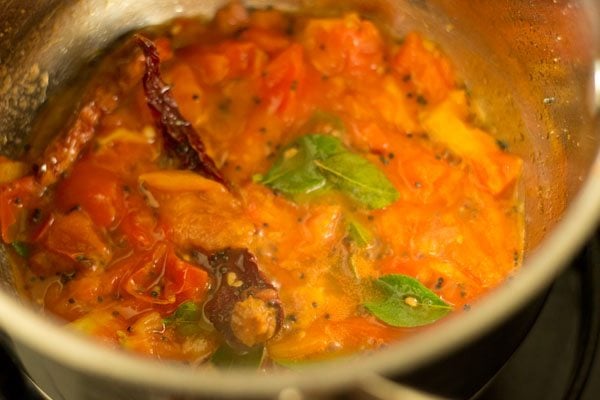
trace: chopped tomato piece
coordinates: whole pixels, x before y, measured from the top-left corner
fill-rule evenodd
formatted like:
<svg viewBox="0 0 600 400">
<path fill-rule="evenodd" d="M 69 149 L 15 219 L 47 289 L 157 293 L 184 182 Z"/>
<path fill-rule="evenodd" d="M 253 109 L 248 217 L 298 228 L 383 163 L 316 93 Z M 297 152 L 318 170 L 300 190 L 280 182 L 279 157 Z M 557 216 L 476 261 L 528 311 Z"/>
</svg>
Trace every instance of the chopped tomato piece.
<svg viewBox="0 0 600 400">
<path fill-rule="evenodd" d="M 461 110 L 465 108 L 466 100 L 463 92 L 452 92 L 447 99 L 425 116 L 423 124 L 432 140 L 436 141 L 446 146 L 460 157 L 464 157 L 472 166 L 481 184 L 486 187 L 494 194 L 499 194 L 515 183 L 521 172 L 522 160 L 502 150 L 492 136 L 474 127 L 469 126 L 465 121 L 460 118 Z"/>
<path fill-rule="evenodd" d="M 124 235 L 131 245 L 139 249 L 149 250 L 156 242 L 164 237 L 164 235 L 158 226 L 157 218 L 151 210 L 147 207 L 141 207 L 137 208 L 132 208 L 128 214 L 123 219 L 117 229 Z"/>
<path fill-rule="evenodd" d="M 161 61 L 164 62 L 169 60 L 173 58 L 174 54 L 172 46 L 170 39 L 163 37 L 161 37 L 154 40 L 155 45 L 157 48 Z"/>
<path fill-rule="evenodd" d="M 14 161 L 3 156 L 0 156 L 0 184 L 5 184 L 21 178 L 30 172 L 30 168 L 28 164 L 24 162 L 18 161 Z"/>
<path fill-rule="evenodd" d="M 404 43 L 400 47 L 393 59 L 392 64 L 396 72 L 400 75 L 401 79 L 410 81 L 414 86 L 418 94 L 422 96 L 422 102 L 426 102 L 435 104 L 443 100 L 456 85 L 456 79 L 451 65 L 446 57 L 445 57 L 431 45 L 428 46 L 419 34 L 411 33 L 406 36 Z"/>
<path fill-rule="evenodd" d="M 52 275 L 58 273 L 70 273 L 77 269 L 76 263 L 70 258 L 64 255 L 55 253 L 55 252 L 44 249 L 39 250 L 34 252 L 29 259 L 29 265 L 31 270 L 38 275 L 43 276 Z"/>
<path fill-rule="evenodd" d="M 344 73 L 358 76 L 369 71 L 376 71 L 381 68 L 383 59 L 383 41 L 376 27 L 371 22 L 361 19 L 357 14 L 350 14 L 342 19 L 311 19 L 302 34 L 302 41 L 307 52 L 308 57 L 312 63 L 321 73 L 331 76 Z"/>
<path fill-rule="evenodd" d="M 19 221 L 27 214 L 29 204 L 34 198 L 39 189 L 33 177 L 27 176 L 0 187 L 0 219 L 2 238 L 5 243 L 12 243 L 15 239 L 20 228 L 18 225 Z"/>
<path fill-rule="evenodd" d="M 301 46 L 297 44 L 293 44 L 270 62 L 265 71 L 263 81 L 263 90 L 268 110 L 272 113 L 276 113 L 293 116 L 298 107 L 299 97 L 305 90 L 307 74 L 304 58 L 304 52 Z"/>
<path fill-rule="evenodd" d="M 205 270 L 198 266 L 187 262 L 180 258 L 171 250 L 167 257 L 167 268 L 165 274 L 166 280 L 164 290 L 165 294 L 174 294 L 176 297 L 176 304 L 178 305 L 185 301 L 190 301 L 198 302 L 204 300 L 209 286 L 209 279 L 208 274 Z"/>
<path fill-rule="evenodd" d="M 198 363 L 203 361 L 212 354 L 219 344 L 214 335 L 196 336 L 191 336 L 182 338 L 175 334 L 174 330 L 166 327 L 162 316 L 157 312 L 149 312 L 142 316 L 133 323 L 127 333 L 123 333 L 120 342 L 121 346 L 126 349 L 132 350 L 156 357 L 177 360 L 185 360 L 191 362 Z"/>
<path fill-rule="evenodd" d="M 278 53 L 288 47 L 290 43 L 290 39 L 272 30 L 257 28 L 252 28 L 243 32 L 241 36 L 243 39 L 257 44 L 261 49 L 270 54 Z"/>
<path fill-rule="evenodd" d="M 249 21 L 249 15 L 248 11 L 241 1 L 237 0 L 231 2 L 217 12 L 214 18 L 214 24 L 219 31 L 224 34 L 231 34 L 246 26 Z"/>
<path fill-rule="evenodd" d="M 160 221 L 163 225 L 168 238 L 175 244 L 183 247 L 196 246 L 210 250 L 217 250 L 228 246 L 237 247 L 246 247 L 251 239 L 255 229 L 245 216 L 242 209 L 233 201 L 230 193 L 224 193 L 218 192 L 187 192 L 158 196 L 160 205 Z M 231 221 L 237 221 L 234 225 Z"/>
<path fill-rule="evenodd" d="M 63 213 L 75 208 L 81 208 L 91 217 L 93 222 L 99 226 L 108 228 L 117 224 L 124 214 L 124 183 L 112 172 L 89 161 L 80 163 L 75 167 L 67 178 L 59 183 L 56 195 L 57 203 Z"/>
<path fill-rule="evenodd" d="M 106 266 L 112 257 L 112 251 L 104 237 L 95 226 L 90 217 L 84 211 L 74 211 L 67 214 L 59 214 L 55 215 L 54 223 L 48 229 L 47 236 L 45 240 L 46 245 L 50 250 L 68 257 L 77 263 L 79 267 L 93 268 Z"/>
<path fill-rule="evenodd" d="M 230 75 L 230 64 L 229 60 L 225 55 L 213 53 L 209 53 L 198 56 L 198 63 L 196 66 L 199 72 L 200 77 L 205 84 L 210 85 L 215 85 L 225 80 Z"/>
<path fill-rule="evenodd" d="M 140 175 L 138 179 L 140 184 L 148 186 L 150 188 L 166 192 L 175 192 L 214 191 L 223 193 L 227 192 L 223 185 L 219 183 L 191 171 L 173 170 L 164 171 L 164 170 Z"/>
<path fill-rule="evenodd" d="M 214 84 L 219 82 L 227 76 L 228 69 L 227 65 L 223 66 L 211 59 L 202 59 L 199 64 L 192 66 L 185 63 L 178 63 L 169 68 L 165 74 L 166 81 L 173 87 L 172 92 L 174 98 L 183 116 L 187 118 L 192 124 L 198 124 L 196 120 L 203 112 L 206 105 L 206 94 L 199 81 L 202 80 L 208 84 Z M 195 74 L 194 69 L 200 70 L 200 80 Z M 206 54 L 207 58 L 212 54 Z M 214 56 L 220 57 L 218 54 Z"/>
<path fill-rule="evenodd" d="M 274 9 L 267 9 L 263 10 L 256 10 L 250 14 L 249 25 L 252 28 L 257 28 L 283 33 L 287 32 L 291 25 L 291 19 L 286 15 Z"/>
<path fill-rule="evenodd" d="M 198 301 L 203 298 L 208 287 L 208 274 L 201 268 L 183 261 L 165 244 L 160 244 L 143 259 L 138 268 L 127 280 L 124 287 L 127 292 L 139 300 L 149 303 L 160 305 L 173 305 L 169 309 L 174 310 L 179 303 L 188 300 Z"/>
<path fill-rule="evenodd" d="M 138 299 L 149 303 L 158 304 L 167 304 L 174 303 L 177 299 L 172 295 L 165 295 L 164 290 L 164 277 L 166 269 L 166 256 L 167 246 L 164 244 L 159 244 L 156 248 L 143 259 L 137 269 L 129 278 L 125 284 L 125 290 L 130 294 Z"/>
<path fill-rule="evenodd" d="M 108 310 L 104 310 L 95 310 L 70 323 L 68 327 L 81 332 L 98 337 L 109 344 L 116 345 L 118 344 L 119 336 L 118 332 L 126 330 L 128 325 L 126 320 Z"/>
<path fill-rule="evenodd" d="M 216 85 L 221 83 L 228 79 L 235 79 L 243 77 L 254 77 L 258 76 L 266 64 L 267 56 L 255 43 L 243 41 L 225 41 L 214 47 L 198 46 L 190 46 L 185 48 L 180 51 L 181 55 L 198 75 L 199 79 L 206 85 Z"/>
</svg>

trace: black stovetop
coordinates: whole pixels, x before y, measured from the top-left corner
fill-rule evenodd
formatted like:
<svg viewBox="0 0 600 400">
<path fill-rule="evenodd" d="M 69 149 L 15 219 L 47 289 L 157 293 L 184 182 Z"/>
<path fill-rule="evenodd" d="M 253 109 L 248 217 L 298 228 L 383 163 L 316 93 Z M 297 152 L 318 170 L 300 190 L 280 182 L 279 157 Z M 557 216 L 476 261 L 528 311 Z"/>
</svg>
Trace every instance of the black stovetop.
<svg viewBox="0 0 600 400">
<path fill-rule="evenodd" d="M 476 396 L 478 400 L 528 400 L 532 399 L 555 400 L 595 400 L 600 398 L 600 350 L 598 344 L 600 337 L 600 234 L 597 234 L 586 246 L 568 269 L 561 274 L 550 289 L 540 314 L 528 335 L 511 358 L 492 381 Z M 0 347 L 0 400 L 40 400 L 41 398 L 28 390 L 16 368 L 4 350 Z M 468 379 L 468 370 L 464 377 Z"/>
<path fill-rule="evenodd" d="M 600 351 L 598 347 L 600 338 L 600 234 L 597 233 L 570 266 L 553 284 L 543 308 L 534 326 L 510 360 L 479 398 L 479 400 L 535 399 L 554 400 L 600 400 Z"/>
</svg>

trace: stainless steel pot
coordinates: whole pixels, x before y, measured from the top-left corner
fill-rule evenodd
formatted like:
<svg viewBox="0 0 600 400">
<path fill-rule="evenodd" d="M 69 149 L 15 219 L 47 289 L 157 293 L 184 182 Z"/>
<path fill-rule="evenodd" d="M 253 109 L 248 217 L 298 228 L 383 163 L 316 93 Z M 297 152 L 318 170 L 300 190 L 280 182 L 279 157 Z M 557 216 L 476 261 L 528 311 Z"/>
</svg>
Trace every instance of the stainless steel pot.
<svg viewBox="0 0 600 400">
<path fill-rule="evenodd" d="M 451 317 L 424 333 L 368 356 L 316 365 L 301 373 L 260 374 L 247 371 L 228 372 L 202 371 L 146 359 L 105 348 L 91 340 L 64 329 L 57 322 L 42 316 L 18 299 L 12 287 L 12 274 L 5 256 L 1 256 L 0 325 L 7 336 L 6 341 L 30 377 L 54 399 L 140 399 L 242 397 L 316 398 L 343 388 L 357 387 L 380 396 L 395 396 L 399 388 L 380 376 L 408 372 L 434 361 L 493 329 L 549 284 L 596 225 L 600 212 L 600 164 L 598 160 L 600 136 L 597 113 L 600 102 L 600 6 L 593 0 L 489 0 L 469 1 L 443 0 L 349 1 L 317 0 L 255 1 L 247 2 L 256 7 L 271 5 L 288 9 L 311 6 L 325 11 L 355 9 L 382 22 L 398 35 L 416 29 L 440 44 L 452 57 L 493 133 L 526 161 L 522 192 L 526 203 L 527 252 L 522 270 L 475 306 L 471 312 Z M 222 2 L 213 0 L 156 0 L 152 1 L 72 0 L 5 0 L 0 2 L 0 141 L 2 153 L 16 156 L 23 148 L 36 111 L 57 89 L 73 78 L 76 72 L 119 36 L 141 26 L 158 23 L 181 14 L 211 15 Z"/>
</svg>

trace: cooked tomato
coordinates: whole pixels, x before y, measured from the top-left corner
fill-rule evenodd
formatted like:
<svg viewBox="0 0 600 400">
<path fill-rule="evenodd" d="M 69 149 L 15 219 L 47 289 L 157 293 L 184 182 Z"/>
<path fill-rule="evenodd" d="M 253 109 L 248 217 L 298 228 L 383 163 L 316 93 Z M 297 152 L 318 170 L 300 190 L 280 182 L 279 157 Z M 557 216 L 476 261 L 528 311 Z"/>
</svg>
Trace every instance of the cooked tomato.
<svg viewBox="0 0 600 400">
<path fill-rule="evenodd" d="M 60 182 L 56 194 L 56 204 L 59 210 L 66 212 L 72 209 L 80 208 L 88 214 L 96 225 L 107 228 L 116 225 L 124 215 L 123 182 L 117 175 L 93 162 L 93 161 L 79 163 L 73 170 L 68 177 Z"/>
<path fill-rule="evenodd" d="M 12 244 L 29 298 L 69 322 L 70 327 L 100 338 L 111 345 L 155 357 L 197 364 L 245 361 L 265 352 L 264 365 L 284 365 L 381 348 L 448 315 L 465 310 L 519 267 L 523 248 L 523 212 L 517 191 L 523 162 L 472 121 L 473 112 L 448 54 L 418 33 L 410 33 L 400 42 L 358 13 L 320 18 L 271 10 L 248 10 L 239 2 L 231 2 L 208 23 L 186 17 L 135 39 L 143 54 L 130 46 L 113 53 L 95 78 L 101 85 L 91 90 L 73 125 L 53 142 L 49 151 L 35 159 L 38 171 L 26 162 L 0 158 L 0 222 L 3 242 Z"/>
</svg>

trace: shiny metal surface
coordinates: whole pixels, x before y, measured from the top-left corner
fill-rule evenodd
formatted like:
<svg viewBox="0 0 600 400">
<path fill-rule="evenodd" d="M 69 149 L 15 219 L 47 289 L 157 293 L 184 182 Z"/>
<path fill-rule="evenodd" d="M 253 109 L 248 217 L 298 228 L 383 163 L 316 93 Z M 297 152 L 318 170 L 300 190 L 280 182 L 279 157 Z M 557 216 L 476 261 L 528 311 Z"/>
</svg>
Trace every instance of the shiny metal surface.
<svg viewBox="0 0 600 400">
<path fill-rule="evenodd" d="M 63 329 L 51 319 L 42 318 L 12 295 L 10 270 L 5 259 L 1 261 L 0 326 L 12 337 L 13 347 L 32 379 L 53 398 L 78 399 L 169 398 L 177 392 L 181 398 L 248 397 L 276 397 L 291 387 L 310 398 L 328 393 L 343 385 L 362 385 L 375 373 L 383 374 L 407 371 L 435 359 L 490 329 L 514 312 L 548 284 L 595 226 L 600 212 L 600 165 L 598 161 L 599 137 L 597 116 L 600 80 L 596 68 L 600 57 L 599 6 L 594 1 L 558 0 L 509 1 L 505 0 L 458 1 L 450 0 L 346 1 L 286 1 L 250 1 L 256 6 L 307 7 L 329 13 L 341 8 L 356 10 L 380 21 L 399 35 L 416 29 L 440 44 L 450 54 L 473 97 L 480 121 L 526 161 L 522 189 L 526 207 L 527 253 L 524 268 L 514 278 L 472 308 L 470 313 L 452 317 L 425 333 L 360 360 L 345 360 L 316 366 L 301 374 L 260 375 L 244 371 L 225 374 L 214 371 L 196 371 L 177 365 L 168 365 L 111 350 Z M 37 110 L 57 89 L 73 78 L 78 70 L 118 37 L 140 26 L 158 23 L 178 15 L 195 14 L 210 16 L 221 2 L 193 0 L 131 1 L 102 0 L 64 1 L 0 0 L 0 146 L 2 154 L 15 155 L 21 151 Z"/>
</svg>

